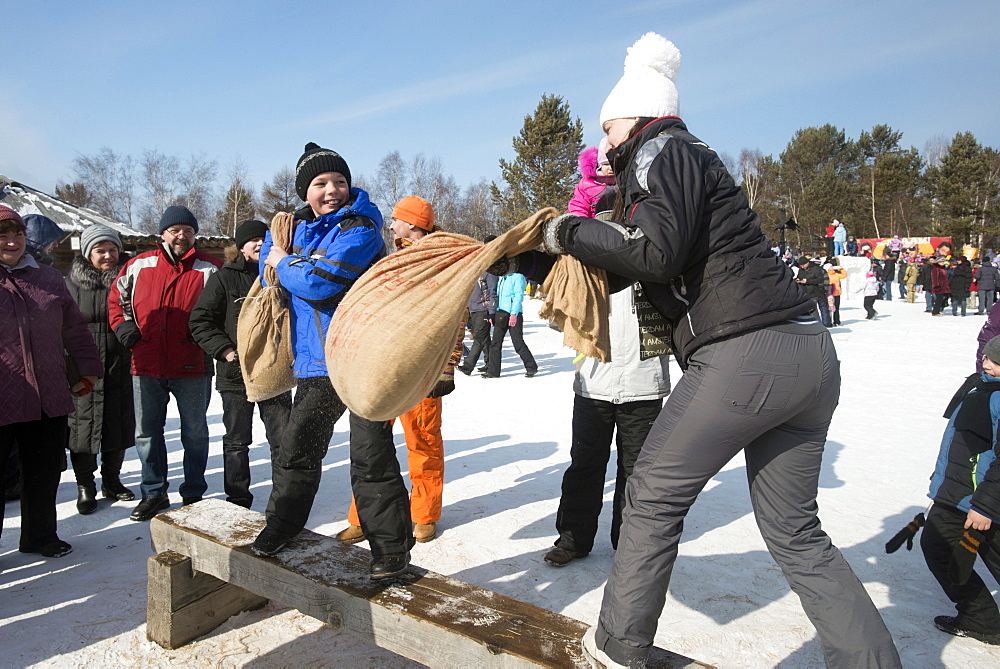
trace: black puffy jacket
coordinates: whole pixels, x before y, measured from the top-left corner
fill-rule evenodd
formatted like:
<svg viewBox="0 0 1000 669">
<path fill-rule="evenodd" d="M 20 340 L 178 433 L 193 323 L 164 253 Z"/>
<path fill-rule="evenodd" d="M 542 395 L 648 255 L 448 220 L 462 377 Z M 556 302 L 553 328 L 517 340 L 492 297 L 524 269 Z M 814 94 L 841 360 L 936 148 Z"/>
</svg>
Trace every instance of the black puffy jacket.
<svg viewBox="0 0 1000 669">
<path fill-rule="evenodd" d="M 220 391 L 246 391 L 239 362 L 226 362 L 221 355 L 229 348 L 236 350 L 237 321 L 244 298 L 259 275 L 259 265 L 255 262 L 247 262 L 240 252 L 236 259 L 225 263 L 221 269 L 209 277 L 190 316 L 189 325 L 192 336 L 197 344 L 217 362 L 216 388 Z"/>
<path fill-rule="evenodd" d="M 961 262 L 955 266 L 949 280 L 952 295 L 957 299 L 968 298 L 972 281 L 972 273 L 971 268 L 967 262 Z"/>
<path fill-rule="evenodd" d="M 69 449 L 73 452 L 94 454 L 128 449 L 135 443 L 135 418 L 130 353 L 113 334 L 108 321 L 108 297 L 110 286 L 121 267 L 131 256 L 121 255 L 119 267 L 103 273 L 81 256 L 74 257 L 66 283 L 69 292 L 77 303 L 97 346 L 104 368 L 103 378 L 98 379 L 91 393 L 74 400 L 76 410 L 68 417 L 70 432 Z"/>
<path fill-rule="evenodd" d="M 809 264 L 801 268 L 796 278 L 806 282 L 799 285 L 809 297 L 815 300 L 825 300 L 830 293 L 829 288 L 830 284 L 829 275 L 825 270 L 814 262 L 810 262 Z"/>
<path fill-rule="evenodd" d="M 656 120 L 611 152 L 612 164 L 625 197 L 627 234 L 592 218 L 574 217 L 563 222 L 558 235 L 565 249 L 585 263 L 641 283 L 647 298 L 673 325 L 673 348 L 683 366 L 695 350 L 705 343 L 757 329 L 810 313 L 816 307 L 795 282 L 788 267 L 773 253 L 760 228 L 760 220 L 714 151 L 688 132 L 680 118 L 668 117 Z"/>
</svg>

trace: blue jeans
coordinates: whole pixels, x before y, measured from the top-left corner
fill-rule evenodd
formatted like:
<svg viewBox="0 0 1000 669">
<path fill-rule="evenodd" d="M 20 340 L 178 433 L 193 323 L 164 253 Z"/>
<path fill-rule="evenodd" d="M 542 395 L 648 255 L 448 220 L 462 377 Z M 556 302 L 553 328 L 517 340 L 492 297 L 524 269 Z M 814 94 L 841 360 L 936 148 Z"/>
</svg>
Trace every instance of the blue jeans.
<svg viewBox="0 0 1000 669">
<path fill-rule="evenodd" d="M 892 301 L 892 293 L 891 288 L 892 280 L 884 280 L 884 294 L 883 299 L 887 301 Z"/>
<path fill-rule="evenodd" d="M 844 255 L 845 247 L 845 242 L 838 241 L 834 241 L 834 250 L 833 255 L 838 256 Z"/>
<path fill-rule="evenodd" d="M 933 295 L 930 288 L 925 286 L 924 289 L 925 300 L 926 306 L 926 310 L 928 311 L 932 310 L 933 304 Z"/>
<path fill-rule="evenodd" d="M 176 400 L 181 424 L 181 441 L 184 452 L 183 463 L 184 481 L 178 490 L 183 498 L 201 497 L 208 488 L 204 476 L 208 458 L 209 438 L 207 415 L 211 391 L 211 377 L 160 379 L 148 376 L 133 376 L 137 428 L 136 448 L 142 467 L 141 496 L 147 498 L 167 495 L 167 451 L 164 436 L 167 408 L 171 393 Z"/>
</svg>

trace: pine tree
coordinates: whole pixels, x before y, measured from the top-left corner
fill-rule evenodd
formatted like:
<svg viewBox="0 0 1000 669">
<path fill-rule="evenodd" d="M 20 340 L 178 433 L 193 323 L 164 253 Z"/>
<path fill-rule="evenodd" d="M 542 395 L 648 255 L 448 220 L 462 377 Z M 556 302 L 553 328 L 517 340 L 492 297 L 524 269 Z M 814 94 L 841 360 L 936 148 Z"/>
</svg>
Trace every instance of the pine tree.
<svg viewBox="0 0 1000 669">
<path fill-rule="evenodd" d="M 295 187 L 295 176 L 291 169 L 286 166 L 276 172 L 269 183 L 265 184 L 261 191 L 260 201 L 258 207 L 259 214 L 268 222 L 279 212 L 293 212 L 302 206 L 302 202 L 298 197 Z"/>
<path fill-rule="evenodd" d="M 564 211 L 578 178 L 578 154 L 584 149 L 582 124 L 578 117 L 575 121 L 571 118 L 569 106 L 560 96 L 544 94 L 532 115 L 525 116 L 522 131 L 512 140 L 516 156 L 512 162 L 500 158 L 501 175 L 506 187 L 501 189 L 495 182 L 491 186 L 491 195 L 498 208 L 504 228 L 516 223 L 545 207 L 551 206 Z"/>
<path fill-rule="evenodd" d="M 78 181 L 70 184 L 57 183 L 55 190 L 55 196 L 59 199 L 64 201 L 70 204 L 82 207 L 88 207 L 92 201 L 92 197 L 84 184 Z"/>
<path fill-rule="evenodd" d="M 846 137 L 844 130 L 829 124 L 820 127 L 811 127 L 798 130 L 781 155 L 781 204 L 796 221 L 802 233 L 809 241 L 803 240 L 807 250 L 820 247 L 827 227 L 835 217 L 843 221 L 857 220 L 857 181 L 858 151 L 855 143 Z"/>
<path fill-rule="evenodd" d="M 217 223 L 216 227 L 219 233 L 230 237 L 234 236 L 236 226 L 244 220 L 253 219 L 256 215 L 253 193 L 243 185 L 243 181 L 239 176 L 235 176 L 223 200 L 223 209 L 218 212 L 216 218 Z"/>
<path fill-rule="evenodd" d="M 997 169 L 997 152 L 991 148 L 981 146 L 971 132 L 958 133 L 952 141 L 938 168 L 929 170 L 933 193 L 940 208 L 945 231 L 952 236 L 957 248 L 964 243 L 973 243 L 981 246 L 984 239 L 997 235 L 996 213 L 998 193 L 1000 193 L 1000 176 Z"/>
</svg>

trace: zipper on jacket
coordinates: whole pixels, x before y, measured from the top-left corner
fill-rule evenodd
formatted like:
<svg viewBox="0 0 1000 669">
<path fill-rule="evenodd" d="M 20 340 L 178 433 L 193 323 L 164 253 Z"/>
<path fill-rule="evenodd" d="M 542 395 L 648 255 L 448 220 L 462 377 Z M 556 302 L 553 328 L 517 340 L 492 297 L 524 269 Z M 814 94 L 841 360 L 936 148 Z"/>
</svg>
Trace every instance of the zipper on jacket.
<svg viewBox="0 0 1000 669">
<path fill-rule="evenodd" d="M 697 335 L 693 327 L 693 323 L 691 319 L 689 307 L 690 307 L 690 303 L 684 296 L 687 294 L 686 287 L 682 274 L 670 283 L 672 294 L 685 305 L 685 313 L 692 336 L 697 336 Z M 677 289 L 678 281 L 680 286 L 680 290 Z"/>
</svg>

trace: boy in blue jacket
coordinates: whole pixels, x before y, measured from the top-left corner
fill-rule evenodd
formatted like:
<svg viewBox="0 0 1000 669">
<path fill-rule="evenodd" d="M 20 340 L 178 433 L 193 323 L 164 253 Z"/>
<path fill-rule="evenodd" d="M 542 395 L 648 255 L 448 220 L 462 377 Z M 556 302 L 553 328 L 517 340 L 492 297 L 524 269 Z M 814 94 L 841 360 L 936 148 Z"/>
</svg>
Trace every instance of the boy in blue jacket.
<svg viewBox="0 0 1000 669">
<path fill-rule="evenodd" d="M 274 245 L 269 231 L 260 252 L 262 283 L 264 265 L 274 266 L 282 286 L 289 292 L 296 387 L 290 418 L 272 463 L 273 486 L 266 510 L 267 524 L 252 546 L 253 553 L 269 557 L 278 553 L 305 526 L 320 482 L 322 465 L 336 422 L 346 409 L 330 382 L 326 366 L 324 345 L 330 321 L 340 301 L 363 272 L 386 254 L 382 236 L 383 218 L 364 190 L 351 187 L 351 175 L 347 163 L 338 153 L 309 142 L 295 169 L 297 195 L 309 205 L 295 213 L 298 220 L 293 237 L 291 254 Z M 372 421 L 350 414 L 351 481 L 361 523 L 372 550 L 371 578 L 389 578 L 405 571 L 414 541 L 410 524 L 408 496 L 396 458 L 391 423 Z"/>
<path fill-rule="evenodd" d="M 990 340 L 983 349 L 983 374 L 970 376 L 951 401 L 945 415 L 949 418 L 928 495 L 935 501 L 928 514 L 920 543 L 927 565 L 948 596 L 956 604 L 957 616 L 935 616 L 935 626 L 946 633 L 970 637 L 991 645 L 1000 645 L 1000 611 L 989 589 L 972 568 L 977 552 L 995 578 L 1000 579 L 1000 540 L 995 523 L 1000 519 L 1000 447 L 997 442 L 997 426 L 1000 418 L 1000 335 Z"/>
</svg>

